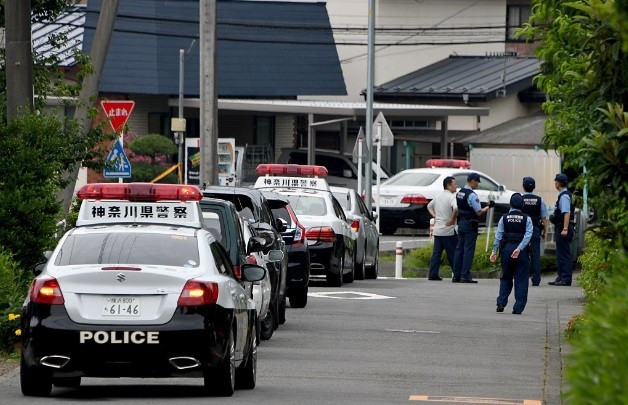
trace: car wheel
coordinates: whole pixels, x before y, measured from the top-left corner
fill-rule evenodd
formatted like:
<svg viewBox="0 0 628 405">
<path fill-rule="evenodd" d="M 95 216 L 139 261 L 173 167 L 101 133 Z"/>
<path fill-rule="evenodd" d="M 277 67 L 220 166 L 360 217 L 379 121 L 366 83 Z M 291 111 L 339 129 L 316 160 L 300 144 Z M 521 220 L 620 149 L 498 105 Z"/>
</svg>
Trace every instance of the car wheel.
<svg viewBox="0 0 628 405">
<path fill-rule="evenodd" d="M 357 251 L 354 251 L 353 263 L 351 269 L 352 270 L 348 273 L 343 275 L 343 282 L 348 283 L 353 283 L 355 279 L 355 267 Z"/>
<path fill-rule="evenodd" d="M 305 308 L 307 304 L 308 292 L 308 286 L 298 290 L 290 295 L 289 298 L 290 306 L 293 308 Z"/>
<path fill-rule="evenodd" d="M 369 279 L 377 279 L 378 275 L 379 252 L 379 246 L 377 246 L 377 250 L 374 258 L 374 262 L 372 266 L 367 267 L 366 272 L 366 278 Z"/>
<path fill-rule="evenodd" d="M 341 287 L 343 282 L 344 255 L 344 251 L 340 259 L 341 261 L 339 266 L 339 270 L 338 274 L 333 273 L 332 271 L 328 271 L 326 275 L 326 282 L 328 286 L 335 287 Z"/>
<path fill-rule="evenodd" d="M 260 334 L 261 340 L 269 340 L 272 336 L 275 329 L 275 313 L 274 304 L 271 302 L 265 317 L 261 321 L 261 330 Z"/>
<path fill-rule="evenodd" d="M 259 345 L 261 340 L 261 321 L 259 317 L 259 316 L 256 315 L 255 327 L 256 333 L 255 337 L 256 339 L 256 344 Z"/>
<path fill-rule="evenodd" d="M 53 377 L 52 382 L 55 387 L 68 388 L 79 388 L 81 383 L 81 377 L 61 377 L 59 378 L 54 378 Z"/>
<path fill-rule="evenodd" d="M 286 320 L 286 297 L 283 297 L 281 301 L 278 310 L 278 315 L 277 320 L 278 318 L 278 324 L 285 324 Z"/>
<path fill-rule="evenodd" d="M 228 351 L 227 349 L 226 357 L 218 367 L 214 368 L 207 368 L 204 372 L 204 387 L 210 394 L 218 396 L 232 396 L 235 389 L 235 375 L 236 371 L 235 362 L 235 343 L 233 330 L 230 330 L 229 337 L 227 344 Z"/>
<path fill-rule="evenodd" d="M 256 338 L 257 334 L 256 330 L 257 318 L 251 334 L 250 344 L 251 345 L 245 364 L 236 370 L 236 388 L 241 389 L 252 389 L 256 386 L 257 352 L 257 340 Z"/>
<path fill-rule="evenodd" d="M 355 271 L 355 279 L 360 280 L 364 280 L 366 272 L 366 265 L 365 267 L 366 259 L 366 251 L 367 247 L 365 245 L 364 250 L 364 254 L 361 261 L 359 264 L 356 260 Z"/>
<path fill-rule="evenodd" d="M 46 397 L 50 395 L 52 387 L 52 380 L 51 373 L 46 370 L 36 367 L 31 367 L 27 366 L 22 356 L 20 364 L 20 377 L 21 391 L 24 396 Z"/>
</svg>

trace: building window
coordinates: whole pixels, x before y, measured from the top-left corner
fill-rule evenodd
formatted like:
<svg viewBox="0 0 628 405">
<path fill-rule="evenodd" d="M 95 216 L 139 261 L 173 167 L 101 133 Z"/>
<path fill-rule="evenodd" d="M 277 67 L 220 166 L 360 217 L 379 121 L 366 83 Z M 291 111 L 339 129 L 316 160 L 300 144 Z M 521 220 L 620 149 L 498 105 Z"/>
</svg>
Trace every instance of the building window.
<svg viewBox="0 0 628 405">
<path fill-rule="evenodd" d="M 516 30 L 521 27 L 528 22 L 531 14 L 531 4 L 522 4 L 520 5 L 508 5 L 507 8 L 506 24 L 507 28 L 506 33 L 506 40 L 510 42 L 525 42 L 527 38 L 523 37 L 517 38 L 515 34 Z"/>
<path fill-rule="evenodd" d="M 170 133 L 169 116 L 165 113 L 148 113 L 148 134 L 154 134 L 169 135 Z"/>
<path fill-rule="evenodd" d="M 420 128 L 422 129 L 430 127 L 428 120 L 391 120 L 390 125 L 391 129 L 413 129 Z"/>
</svg>

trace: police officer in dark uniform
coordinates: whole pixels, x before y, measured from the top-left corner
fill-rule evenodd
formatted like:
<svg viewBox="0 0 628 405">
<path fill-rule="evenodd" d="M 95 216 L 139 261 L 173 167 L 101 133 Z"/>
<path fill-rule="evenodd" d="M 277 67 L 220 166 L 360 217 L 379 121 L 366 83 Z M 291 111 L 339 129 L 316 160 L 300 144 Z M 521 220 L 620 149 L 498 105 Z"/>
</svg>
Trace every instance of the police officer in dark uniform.
<svg viewBox="0 0 628 405">
<path fill-rule="evenodd" d="M 452 282 L 469 283 L 478 283 L 472 279 L 470 271 L 474 255 L 478 232 L 479 218 L 487 212 L 490 207 L 494 206 L 494 201 L 490 201 L 488 206 L 482 208 L 477 195 L 473 190 L 477 188 L 480 182 L 480 176 L 476 173 L 470 173 L 467 178 L 467 184 L 459 190 L 456 196 L 456 201 L 458 209 L 458 240 L 455 253 Z"/>
<path fill-rule="evenodd" d="M 535 188 L 535 180 L 531 177 L 524 177 L 522 182 L 523 188 L 526 193 L 522 195 L 523 199 L 523 205 L 522 212 L 528 215 L 532 219 L 533 227 L 533 233 L 529 247 L 530 251 L 529 272 L 533 286 L 537 286 L 540 284 L 541 276 L 540 250 L 541 240 L 545 240 L 545 231 L 547 228 L 547 220 L 548 214 L 546 206 L 543 200 L 540 196 L 532 193 Z"/>
<path fill-rule="evenodd" d="M 570 245 L 574 235 L 574 228 L 573 221 L 575 208 L 572 201 L 572 196 L 566 187 L 569 178 L 564 174 L 560 173 L 555 176 L 555 187 L 559 192 L 554 212 L 550 217 L 550 221 L 554 224 L 555 232 L 556 253 L 557 263 L 557 279 L 553 282 L 549 282 L 550 285 L 563 286 L 569 286 L 572 284 L 573 260 Z"/>
<path fill-rule="evenodd" d="M 524 201 L 520 193 L 514 193 L 510 200 L 511 210 L 499 220 L 490 262 L 495 263 L 497 259 L 497 251 L 501 248 L 502 275 L 500 279 L 500 286 L 496 312 L 503 312 L 513 287 L 514 278 L 515 302 L 512 313 L 521 314 L 526 306 L 528 291 L 528 246 L 533 234 L 533 226 L 531 218 L 522 212 Z"/>
</svg>

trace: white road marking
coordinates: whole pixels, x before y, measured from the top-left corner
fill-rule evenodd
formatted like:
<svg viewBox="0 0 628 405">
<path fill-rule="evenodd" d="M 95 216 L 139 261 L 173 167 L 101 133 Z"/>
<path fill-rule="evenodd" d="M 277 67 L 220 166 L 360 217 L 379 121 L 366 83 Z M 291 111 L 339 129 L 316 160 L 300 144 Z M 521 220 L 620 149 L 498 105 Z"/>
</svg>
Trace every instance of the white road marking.
<svg viewBox="0 0 628 405">
<path fill-rule="evenodd" d="M 393 297 L 370 293 L 350 291 L 338 291 L 336 292 L 314 292 L 308 293 L 308 297 L 319 298 L 345 299 L 360 300 L 372 300 L 391 299 L 397 297 Z"/>
<path fill-rule="evenodd" d="M 390 332 L 409 333 L 431 334 L 439 334 L 442 332 L 434 331 L 428 331 L 412 330 L 392 329 L 385 329 L 385 331 Z"/>
</svg>

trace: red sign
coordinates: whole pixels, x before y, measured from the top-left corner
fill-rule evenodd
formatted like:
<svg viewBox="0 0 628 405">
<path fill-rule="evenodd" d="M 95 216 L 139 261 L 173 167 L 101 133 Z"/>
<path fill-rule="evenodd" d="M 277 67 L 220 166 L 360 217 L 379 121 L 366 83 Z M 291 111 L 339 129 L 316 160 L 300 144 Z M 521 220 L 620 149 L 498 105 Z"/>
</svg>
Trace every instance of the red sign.
<svg viewBox="0 0 628 405">
<path fill-rule="evenodd" d="M 134 101 L 122 100 L 107 100 L 105 101 L 101 101 L 101 104 L 105 112 L 110 119 L 112 127 L 116 133 L 125 125 L 135 105 Z"/>
</svg>

